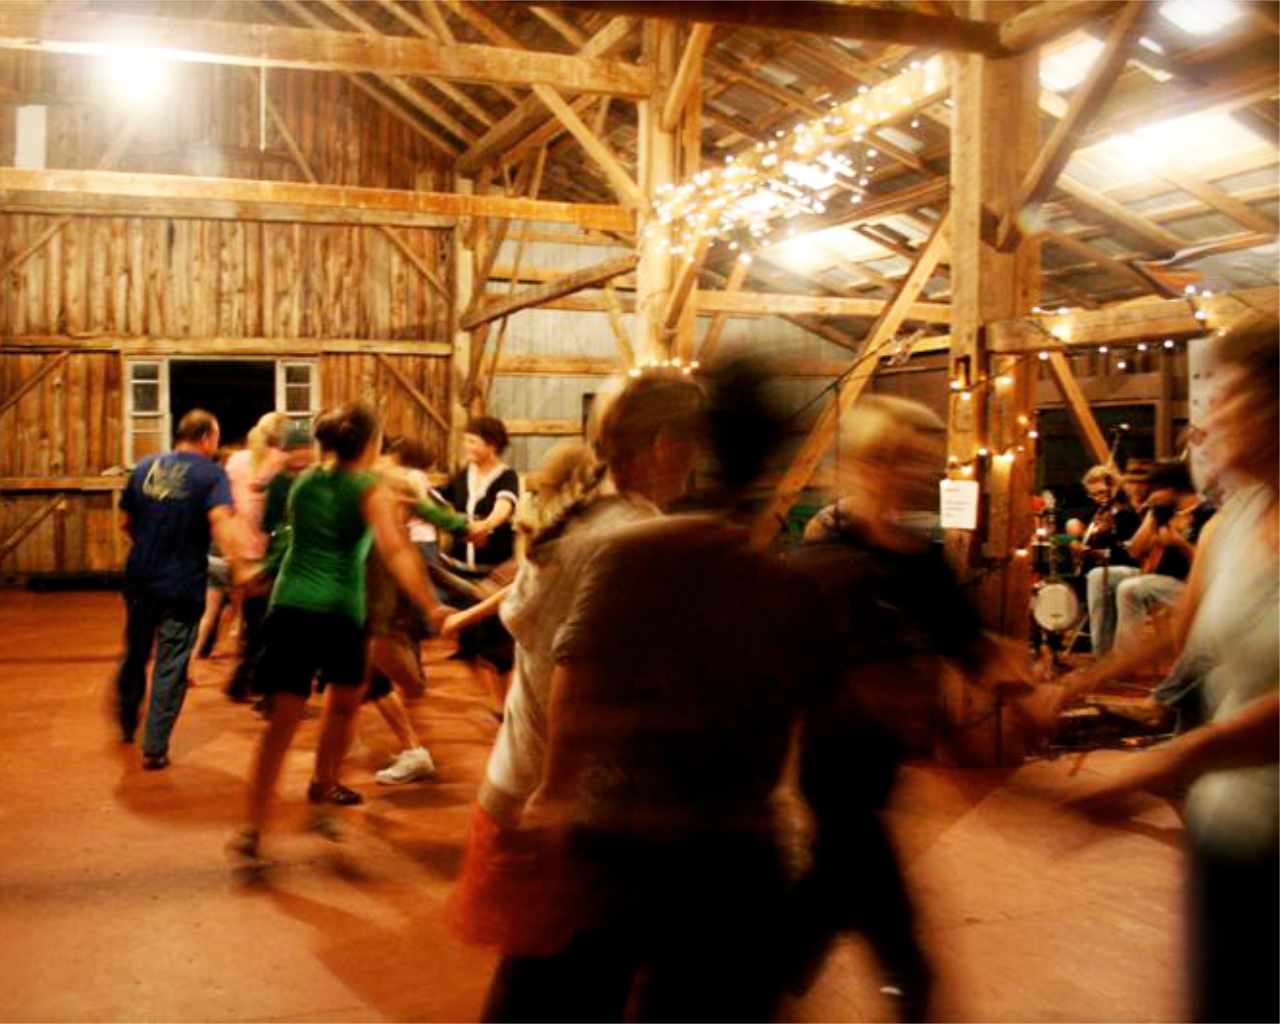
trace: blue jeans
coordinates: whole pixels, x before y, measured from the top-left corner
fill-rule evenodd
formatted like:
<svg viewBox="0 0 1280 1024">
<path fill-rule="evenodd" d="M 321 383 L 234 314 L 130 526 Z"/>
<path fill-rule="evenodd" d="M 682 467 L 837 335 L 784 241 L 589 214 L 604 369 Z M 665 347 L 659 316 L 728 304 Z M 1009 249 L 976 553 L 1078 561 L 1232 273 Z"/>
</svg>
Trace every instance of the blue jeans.
<svg viewBox="0 0 1280 1024">
<path fill-rule="evenodd" d="M 1114 644 L 1117 629 L 1118 613 L 1117 590 L 1122 582 L 1139 575 L 1140 569 L 1132 566 L 1110 566 L 1105 569 L 1101 567 L 1093 568 L 1087 575 L 1087 601 L 1090 624 L 1090 636 L 1093 653 L 1100 659 L 1109 653 Z"/>
<path fill-rule="evenodd" d="M 175 604 L 138 591 L 126 591 L 125 653 L 117 676 L 118 713 L 123 735 L 129 740 L 137 728 L 142 701 L 146 691 L 146 667 L 154 646 L 155 655 L 143 748 L 144 756 L 159 756 L 167 753 L 170 736 L 184 700 L 187 687 L 187 672 L 201 612 L 198 606 Z"/>
</svg>

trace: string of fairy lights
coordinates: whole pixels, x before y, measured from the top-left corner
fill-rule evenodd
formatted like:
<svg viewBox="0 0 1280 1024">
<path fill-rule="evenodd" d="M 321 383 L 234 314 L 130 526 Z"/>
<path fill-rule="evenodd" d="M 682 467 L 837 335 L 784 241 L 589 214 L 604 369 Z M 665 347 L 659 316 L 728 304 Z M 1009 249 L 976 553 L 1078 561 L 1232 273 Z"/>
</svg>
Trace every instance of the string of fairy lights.
<svg viewBox="0 0 1280 1024">
<path fill-rule="evenodd" d="M 883 154 L 867 134 L 877 127 L 904 120 L 919 128 L 916 111 L 944 97 L 948 76 L 943 56 L 913 62 L 905 71 L 875 87 L 861 86 L 855 96 L 821 115 L 774 133 L 774 138 L 726 158 L 723 167 L 702 170 L 679 185 L 660 185 L 644 233 L 673 255 L 692 255 L 700 245 L 721 240 L 745 263 L 751 262 L 750 249 L 772 237 L 779 224 L 805 214 L 822 215 L 839 192 L 850 191 L 852 203 L 861 201 Z"/>
</svg>

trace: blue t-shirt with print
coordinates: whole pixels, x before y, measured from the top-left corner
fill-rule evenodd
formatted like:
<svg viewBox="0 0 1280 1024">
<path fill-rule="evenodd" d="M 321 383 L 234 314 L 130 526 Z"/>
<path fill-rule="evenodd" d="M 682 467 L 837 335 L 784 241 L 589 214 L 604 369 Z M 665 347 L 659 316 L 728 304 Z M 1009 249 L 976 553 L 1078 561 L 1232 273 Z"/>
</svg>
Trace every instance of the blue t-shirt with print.
<svg viewBox="0 0 1280 1024">
<path fill-rule="evenodd" d="M 136 467 L 120 500 L 120 508 L 128 514 L 133 541 L 126 567 L 127 588 L 164 600 L 200 608 L 204 605 L 211 534 L 209 512 L 220 505 L 232 506 L 228 479 L 222 468 L 201 454 L 181 451 L 147 456 Z"/>
</svg>

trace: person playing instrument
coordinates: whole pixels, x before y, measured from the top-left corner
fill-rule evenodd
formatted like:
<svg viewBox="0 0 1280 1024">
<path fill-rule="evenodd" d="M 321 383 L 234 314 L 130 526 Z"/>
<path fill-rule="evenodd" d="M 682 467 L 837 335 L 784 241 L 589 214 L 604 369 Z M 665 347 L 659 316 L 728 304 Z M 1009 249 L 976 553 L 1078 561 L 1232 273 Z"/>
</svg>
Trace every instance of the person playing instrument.
<svg viewBox="0 0 1280 1024">
<path fill-rule="evenodd" d="M 1161 460 L 1152 472 L 1151 491 L 1141 525 L 1126 546 L 1128 554 L 1141 561 L 1138 574 L 1122 581 L 1116 589 L 1117 621 L 1116 644 L 1132 643 L 1146 616 L 1156 608 L 1172 606 L 1185 586 L 1202 530 L 1216 511 L 1195 492 L 1187 464 L 1179 460 Z"/>
<path fill-rule="evenodd" d="M 1084 475 L 1083 483 L 1090 498 L 1096 506 L 1096 510 L 1083 536 L 1071 546 L 1086 577 L 1086 591 L 1092 646 L 1096 657 L 1103 657 L 1113 646 L 1117 618 L 1115 591 L 1121 582 L 1138 573 L 1125 544 L 1139 528 L 1140 518 L 1122 491 L 1118 491 L 1115 470 L 1109 465 L 1095 465 Z"/>
</svg>

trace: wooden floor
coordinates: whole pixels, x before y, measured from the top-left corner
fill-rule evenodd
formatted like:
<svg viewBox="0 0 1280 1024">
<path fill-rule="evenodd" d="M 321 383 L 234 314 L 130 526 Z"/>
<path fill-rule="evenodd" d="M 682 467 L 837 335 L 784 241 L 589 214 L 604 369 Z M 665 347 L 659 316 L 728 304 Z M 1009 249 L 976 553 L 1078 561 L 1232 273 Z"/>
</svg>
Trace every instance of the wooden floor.
<svg viewBox="0 0 1280 1024">
<path fill-rule="evenodd" d="M 455 663 L 430 668 L 432 691 L 416 713 L 441 772 L 434 782 L 393 789 L 375 786 L 370 774 L 391 752 L 390 734 L 371 714 L 363 719 L 347 777 L 369 800 L 347 814 L 349 838 L 337 847 L 299 831 L 317 724 L 309 721 L 285 768 L 283 821 L 270 851 L 281 863 L 264 885 L 244 886 L 229 871 L 222 846 L 240 817 L 249 755 L 261 723 L 246 708 L 229 704 L 219 691 L 230 661 L 197 662 L 196 681 L 174 737 L 171 770 L 144 774 L 135 749 L 121 746 L 105 710 L 123 618 L 118 595 L 34 595 L 9 591 L 0 599 L 0 1020 L 469 1020 L 477 1014 L 493 959 L 452 939 L 442 923 L 442 907 L 457 871 L 471 801 L 495 728 L 478 689 Z M 1131 754 L 1098 752 L 1077 767 L 1074 758 L 1026 765 L 1007 780 L 920 764 L 906 770 L 893 818 L 942 979 L 937 1011 L 942 1019 L 1000 1021 L 1175 1020 L 1180 1014 L 1179 828 L 1167 807 L 1122 828 L 1097 828 L 1056 811 L 1050 798 Z M 804 1021 L 889 1019 L 860 944 L 838 948 L 809 996 L 788 1005 L 788 1017 Z"/>
</svg>

